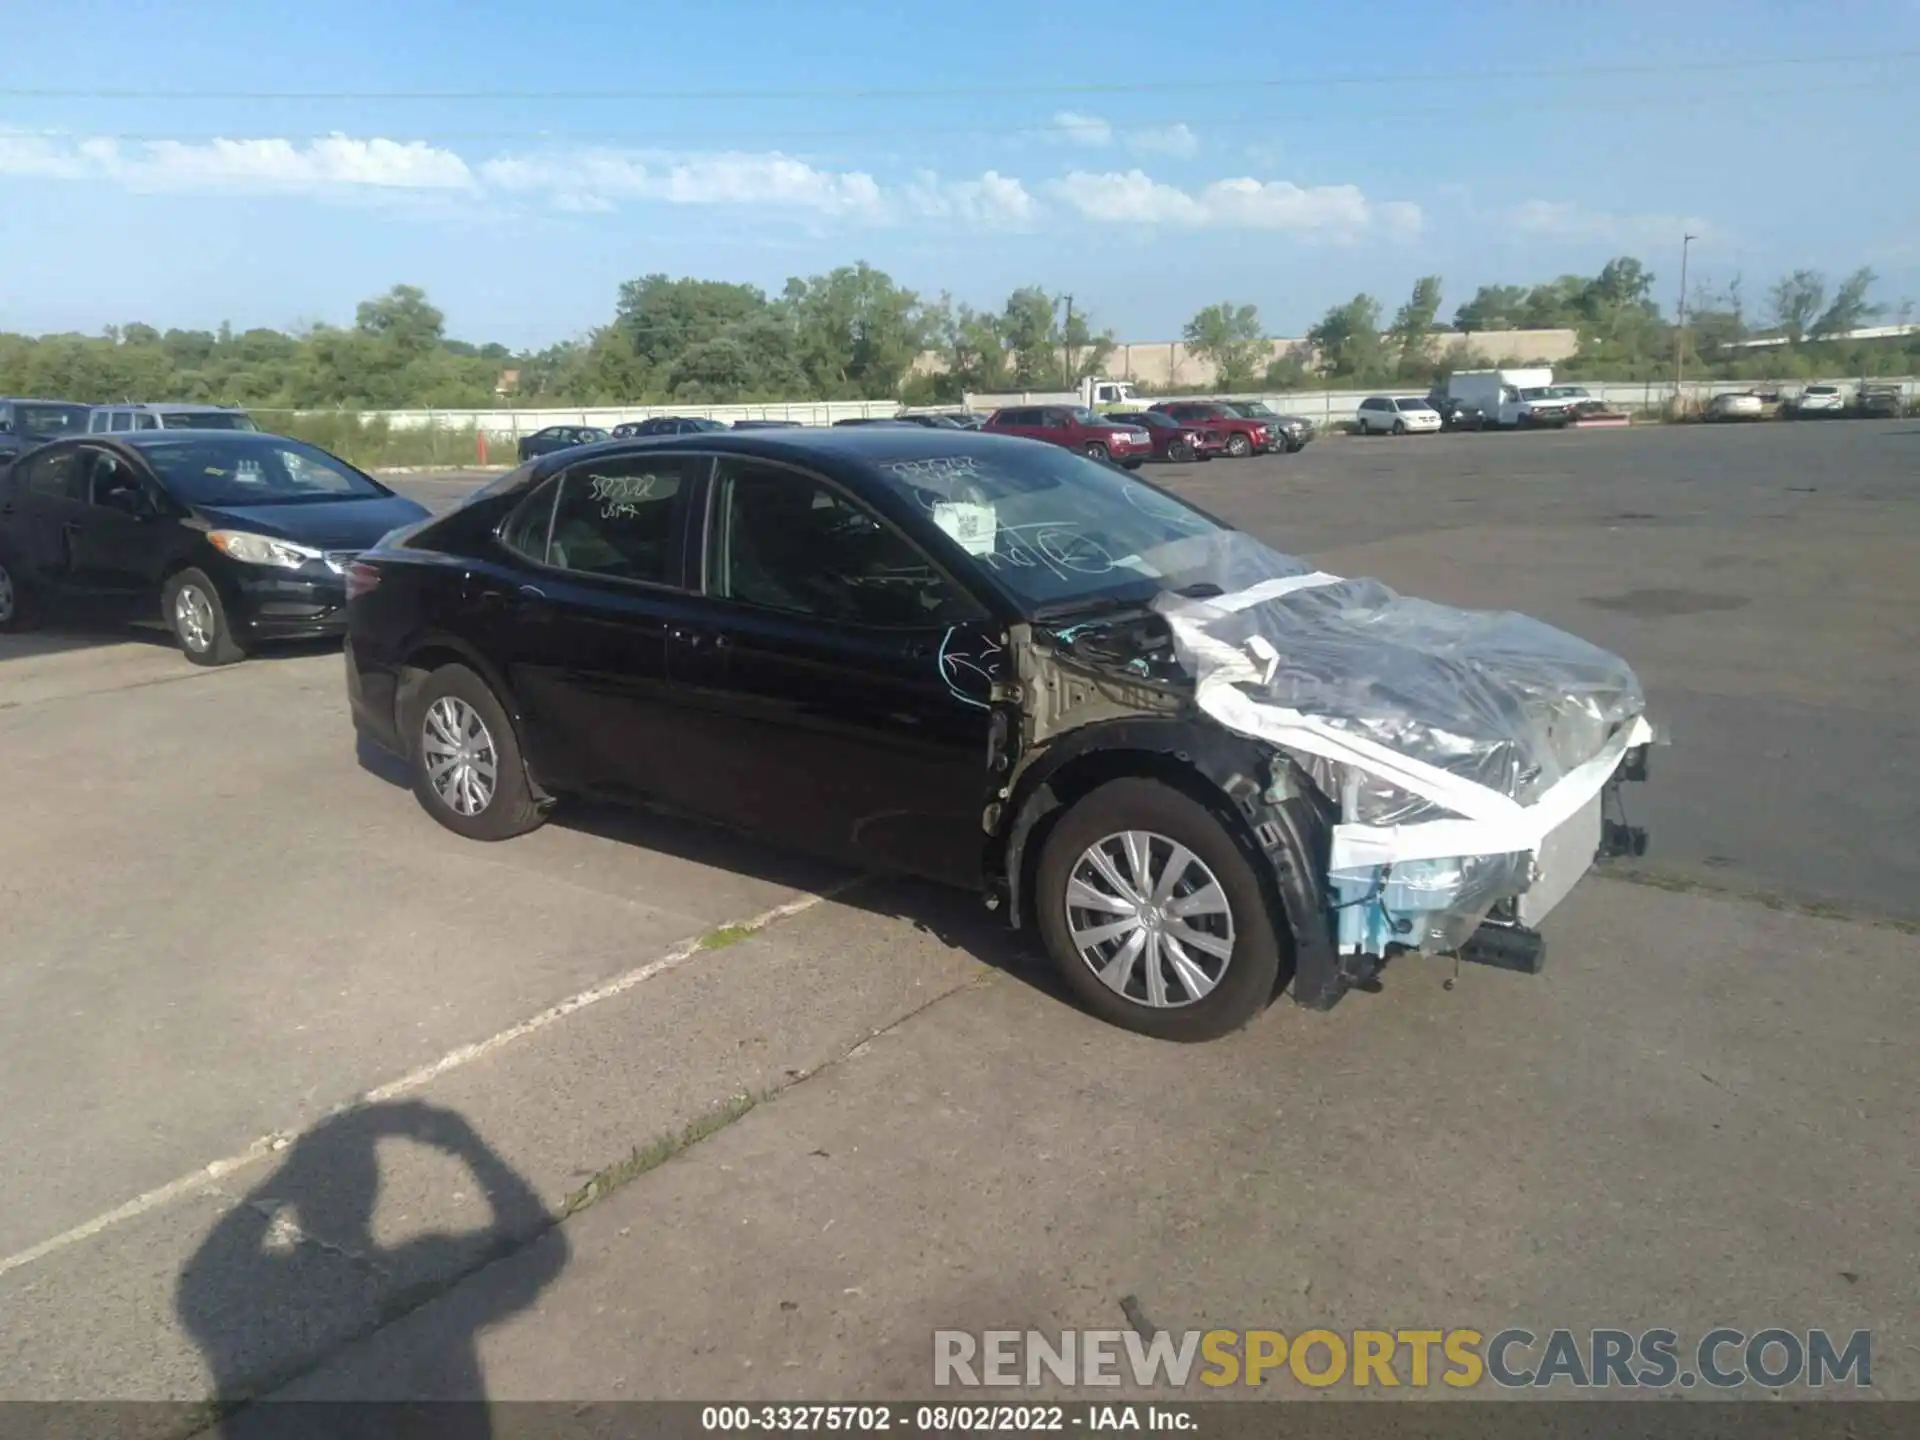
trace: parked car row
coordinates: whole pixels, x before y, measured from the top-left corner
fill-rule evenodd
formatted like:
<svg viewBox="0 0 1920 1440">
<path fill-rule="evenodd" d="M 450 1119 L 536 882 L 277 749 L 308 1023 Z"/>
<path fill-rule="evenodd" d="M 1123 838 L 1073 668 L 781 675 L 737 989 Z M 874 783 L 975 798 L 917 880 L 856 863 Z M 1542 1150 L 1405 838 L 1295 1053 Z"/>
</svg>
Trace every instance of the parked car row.
<svg viewBox="0 0 1920 1440">
<path fill-rule="evenodd" d="M 257 428 L 246 411 L 232 407 L 182 403 L 123 403 L 96 405 L 60 400 L 0 397 L 0 469 L 42 443 L 78 433 L 126 433 L 164 429 L 215 429 L 252 430 Z"/>
</svg>

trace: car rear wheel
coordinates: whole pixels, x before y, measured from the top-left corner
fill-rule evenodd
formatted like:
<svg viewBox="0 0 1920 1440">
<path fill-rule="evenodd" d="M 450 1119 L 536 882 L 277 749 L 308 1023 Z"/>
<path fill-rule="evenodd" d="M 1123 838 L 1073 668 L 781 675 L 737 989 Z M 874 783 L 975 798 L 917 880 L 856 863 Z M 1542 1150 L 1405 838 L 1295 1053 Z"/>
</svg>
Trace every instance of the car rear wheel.
<svg viewBox="0 0 1920 1440">
<path fill-rule="evenodd" d="M 1251 443 L 1246 435 L 1241 432 L 1234 432 L 1228 436 L 1226 444 L 1227 453 L 1234 458 L 1246 458 L 1251 452 Z"/>
<path fill-rule="evenodd" d="M 0 632 L 16 632 L 32 628 L 39 619 L 37 599 L 7 564 L 4 556 L 0 556 Z"/>
<path fill-rule="evenodd" d="M 1105 445 L 1097 442 L 1087 443 L 1083 451 L 1089 458 L 1101 461 L 1109 460 L 1109 450 Z"/>
<path fill-rule="evenodd" d="M 1280 971 L 1280 944 L 1259 878 L 1219 818 L 1190 796 L 1158 781 L 1131 777 L 1106 784 L 1079 801 L 1055 825 L 1042 852 L 1037 877 L 1039 925 L 1045 944 L 1067 987 L 1091 1013 L 1125 1029 L 1166 1040 L 1194 1042 L 1219 1038 L 1245 1025 L 1271 1001 Z"/>
<path fill-rule="evenodd" d="M 478 674 L 463 665 L 449 664 L 429 673 L 409 695 L 403 722 L 410 740 L 410 762 L 416 799 L 429 814 L 447 828 L 467 838 L 485 841 L 505 840 L 536 829 L 545 819 L 527 776 L 511 720 L 489 686 Z"/>
<path fill-rule="evenodd" d="M 208 667 L 232 664 L 245 658 L 246 648 L 235 636 L 218 591 L 207 575 L 196 569 L 185 570 L 168 579 L 162 593 L 162 615 L 189 661 Z"/>
</svg>

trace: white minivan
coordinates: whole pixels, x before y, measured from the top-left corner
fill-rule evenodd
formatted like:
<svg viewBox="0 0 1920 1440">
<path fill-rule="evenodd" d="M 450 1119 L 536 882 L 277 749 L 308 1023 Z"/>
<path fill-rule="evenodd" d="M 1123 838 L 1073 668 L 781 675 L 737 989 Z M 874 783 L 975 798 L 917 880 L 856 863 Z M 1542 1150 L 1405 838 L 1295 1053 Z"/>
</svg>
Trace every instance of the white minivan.
<svg viewBox="0 0 1920 1440">
<path fill-rule="evenodd" d="M 1423 397 L 1371 396 L 1362 401 L 1356 411 L 1356 434 L 1392 433 L 1397 434 L 1438 432 L 1442 427 L 1442 415 Z"/>
</svg>

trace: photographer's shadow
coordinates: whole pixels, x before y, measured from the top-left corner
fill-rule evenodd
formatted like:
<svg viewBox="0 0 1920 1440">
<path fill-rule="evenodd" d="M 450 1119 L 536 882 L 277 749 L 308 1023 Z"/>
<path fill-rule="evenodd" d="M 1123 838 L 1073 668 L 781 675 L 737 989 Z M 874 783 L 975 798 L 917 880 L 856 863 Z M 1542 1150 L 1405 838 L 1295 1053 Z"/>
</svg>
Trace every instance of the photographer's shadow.
<svg viewBox="0 0 1920 1440">
<path fill-rule="evenodd" d="M 566 1265 L 567 1240 L 531 1186 L 497 1155 L 458 1113 L 421 1102 L 367 1105 L 328 1119 L 295 1141 L 281 1165 L 223 1216 L 179 1275 L 175 1298 L 179 1320 L 198 1345 L 213 1380 L 225 1435 L 343 1434 L 357 1427 L 333 1407 L 246 1406 L 299 1377 L 333 1352 L 424 1306 L 456 1282 L 511 1251 L 525 1251 L 488 1273 L 483 1303 L 439 1307 L 420 1322 L 456 1326 L 458 1335 L 440 1335 L 432 1374 L 407 1376 L 404 1393 L 354 1398 L 467 1403 L 433 1407 L 432 1434 L 491 1435 L 477 1332 L 530 1305 Z M 439 1151 L 465 1166 L 489 1215 L 484 1225 L 458 1232 L 433 1232 L 384 1246 L 376 1240 L 374 1221 L 380 1197 L 379 1142 L 402 1140 Z M 379 1433 L 393 1433 L 389 1411 Z"/>
</svg>

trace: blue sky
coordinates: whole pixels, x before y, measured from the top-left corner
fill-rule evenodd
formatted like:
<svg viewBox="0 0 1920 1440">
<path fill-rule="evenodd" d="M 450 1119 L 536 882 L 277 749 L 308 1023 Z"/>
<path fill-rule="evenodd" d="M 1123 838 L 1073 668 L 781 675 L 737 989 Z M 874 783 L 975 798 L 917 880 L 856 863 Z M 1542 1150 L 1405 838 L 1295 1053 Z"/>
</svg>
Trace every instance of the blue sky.
<svg viewBox="0 0 1920 1440">
<path fill-rule="evenodd" d="M 273 6 L 70 0 L 41 24 L 10 23 L 0 63 L 0 329 L 94 331 L 111 322 L 213 327 L 349 321 L 355 302 L 401 281 L 424 286 L 460 337 L 541 346 L 605 321 L 621 280 L 659 270 L 780 287 L 785 278 L 864 258 L 917 289 L 988 307 L 1029 282 L 1063 293 L 1125 340 L 1170 338 L 1196 308 L 1220 299 L 1257 303 L 1272 333 L 1297 336 L 1329 305 L 1367 289 L 1392 308 L 1422 273 L 1444 276 L 1445 312 L 1486 281 L 1536 281 L 1632 252 L 1654 269 L 1661 303 L 1672 305 L 1682 232 L 1696 232 L 1690 272 L 1718 285 L 1740 275 L 1751 306 L 1783 270 L 1876 268 L 1883 302 L 1920 299 L 1920 173 L 1910 164 L 1920 63 L 1920 0 L 1856 0 L 1824 7 L 1753 1 L 1315 5 L 1224 0 L 1047 7 L 993 0 L 915 10 L 863 0 L 799 7 L 754 0 L 637 8 L 602 0 Z"/>
</svg>

